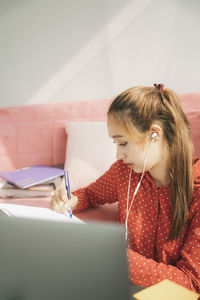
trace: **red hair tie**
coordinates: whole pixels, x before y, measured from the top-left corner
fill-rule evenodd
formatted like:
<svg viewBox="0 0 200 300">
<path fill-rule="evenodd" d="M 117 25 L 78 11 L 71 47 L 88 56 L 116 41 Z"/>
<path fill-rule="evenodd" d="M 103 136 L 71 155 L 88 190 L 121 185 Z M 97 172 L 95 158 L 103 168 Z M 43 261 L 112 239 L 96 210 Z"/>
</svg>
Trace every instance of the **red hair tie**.
<svg viewBox="0 0 200 300">
<path fill-rule="evenodd" d="M 164 88 L 164 84 L 156 84 L 155 82 L 154 87 L 156 88 L 160 94 L 163 94 L 164 93 L 164 89 L 162 88 Z"/>
</svg>

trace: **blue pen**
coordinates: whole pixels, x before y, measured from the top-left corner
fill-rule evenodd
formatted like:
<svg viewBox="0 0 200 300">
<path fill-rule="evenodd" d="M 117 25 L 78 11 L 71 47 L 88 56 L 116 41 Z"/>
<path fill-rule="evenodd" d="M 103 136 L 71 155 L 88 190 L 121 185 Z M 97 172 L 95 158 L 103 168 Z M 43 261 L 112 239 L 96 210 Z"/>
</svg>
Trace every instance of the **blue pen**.
<svg viewBox="0 0 200 300">
<path fill-rule="evenodd" d="M 72 217 L 72 210 L 70 206 L 69 208 L 69 215 L 71 219 Z"/>
<path fill-rule="evenodd" d="M 70 190 L 69 179 L 68 172 L 65 172 L 64 170 L 65 184 L 67 192 L 68 200 L 72 199 L 71 198 Z M 71 219 L 72 217 L 72 210 L 70 206 L 69 208 L 69 215 Z"/>
</svg>

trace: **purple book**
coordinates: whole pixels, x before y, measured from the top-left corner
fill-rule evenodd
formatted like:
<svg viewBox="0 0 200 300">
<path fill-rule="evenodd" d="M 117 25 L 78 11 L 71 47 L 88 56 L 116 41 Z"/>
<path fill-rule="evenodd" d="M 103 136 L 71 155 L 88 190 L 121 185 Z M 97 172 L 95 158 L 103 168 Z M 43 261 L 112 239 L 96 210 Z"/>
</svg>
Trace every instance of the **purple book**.
<svg viewBox="0 0 200 300">
<path fill-rule="evenodd" d="M 37 165 L 35 166 L 19 169 L 14 171 L 6 172 L 0 172 L 0 177 L 1 177 L 8 182 L 13 184 L 22 189 L 28 188 L 38 184 L 46 183 L 45 182 L 50 180 L 64 175 L 64 170 L 57 168 L 46 166 L 41 165 Z"/>
</svg>

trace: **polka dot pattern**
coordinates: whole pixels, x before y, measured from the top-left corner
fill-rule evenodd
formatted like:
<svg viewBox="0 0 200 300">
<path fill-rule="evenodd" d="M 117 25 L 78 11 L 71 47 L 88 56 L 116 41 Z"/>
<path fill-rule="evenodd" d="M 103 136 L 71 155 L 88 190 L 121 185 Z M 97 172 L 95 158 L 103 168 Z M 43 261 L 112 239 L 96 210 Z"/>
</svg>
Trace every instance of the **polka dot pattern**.
<svg viewBox="0 0 200 300">
<path fill-rule="evenodd" d="M 129 266 L 130 279 L 133 283 L 144 286 L 148 286 L 156 283 L 164 279 L 169 279 L 190 289 L 200 292 L 200 159 L 194 164 L 194 191 L 189 213 L 188 221 L 181 235 L 177 241 L 167 241 L 168 236 L 171 228 L 171 222 L 172 212 L 170 190 L 169 185 L 157 188 L 152 178 L 148 172 L 145 173 L 140 187 L 131 208 L 128 220 L 128 244 L 127 255 Z M 118 202 L 118 212 L 121 223 L 125 224 L 126 216 L 126 206 L 129 176 L 131 170 L 120 160 L 113 164 L 109 170 L 95 182 L 85 188 L 78 190 L 74 194 L 78 196 L 79 201 L 76 211 L 84 210 L 90 207 L 96 207 L 101 204 Z M 141 175 L 136 173 L 132 172 L 129 204 Z"/>
</svg>

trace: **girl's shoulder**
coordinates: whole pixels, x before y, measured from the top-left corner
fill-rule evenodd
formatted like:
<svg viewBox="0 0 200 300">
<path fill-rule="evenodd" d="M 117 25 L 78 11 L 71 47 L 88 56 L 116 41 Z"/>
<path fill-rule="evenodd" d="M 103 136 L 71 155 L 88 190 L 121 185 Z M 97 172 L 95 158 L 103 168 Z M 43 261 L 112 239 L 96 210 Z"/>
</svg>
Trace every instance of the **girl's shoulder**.
<svg viewBox="0 0 200 300">
<path fill-rule="evenodd" d="M 117 160 L 111 167 L 112 170 L 118 178 L 122 179 L 122 178 L 124 179 L 129 177 L 130 171 L 130 170 L 127 164 L 124 163 L 123 160 Z M 134 173 L 133 169 L 132 171 L 132 175 Z"/>
<path fill-rule="evenodd" d="M 124 160 L 118 160 L 114 162 L 112 166 L 112 168 L 116 170 L 116 172 L 123 173 L 125 173 L 129 170 L 127 165 L 122 161 Z"/>
<path fill-rule="evenodd" d="M 135 173 L 135 172 L 132 168 L 132 171 L 127 164 L 122 161 L 124 160 L 117 160 L 112 166 L 114 173 L 115 176 L 117 180 L 123 181 L 124 183 L 129 181 L 131 175 L 131 181 L 133 184 L 134 180 L 136 182 L 138 182 L 141 176 L 141 174 L 139 173 Z"/>
</svg>

